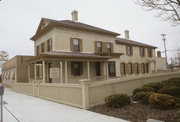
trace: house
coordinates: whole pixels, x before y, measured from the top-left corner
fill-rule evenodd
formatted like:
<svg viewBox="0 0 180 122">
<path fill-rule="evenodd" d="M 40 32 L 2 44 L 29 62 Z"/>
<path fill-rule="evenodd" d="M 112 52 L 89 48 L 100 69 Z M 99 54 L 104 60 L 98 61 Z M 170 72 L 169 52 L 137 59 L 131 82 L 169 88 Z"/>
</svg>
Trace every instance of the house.
<svg viewBox="0 0 180 122">
<path fill-rule="evenodd" d="M 35 34 L 35 35 L 30 39 L 34 41 L 34 48 L 35 56 L 29 60 L 29 67 L 30 71 L 29 82 L 35 82 L 37 81 L 45 83 L 78 83 L 79 79 L 101 80 L 126 76 L 137 75 L 150 74 L 154 70 L 156 70 L 155 53 L 155 48 L 157 47 L 137 42 L 129 39 L 129 32 L 127 29 L 125 32 L 125 38 L 117 38 L 121 34 L 89 25 L 77 21 L 78 19 L 78 12 L 73 10 L 72 15 L 72 20 L 64 20 L 60 21 L 44 18 L 42 18 Z M 31 75 L 35 73 L 36 75 Z"/>
</svg>

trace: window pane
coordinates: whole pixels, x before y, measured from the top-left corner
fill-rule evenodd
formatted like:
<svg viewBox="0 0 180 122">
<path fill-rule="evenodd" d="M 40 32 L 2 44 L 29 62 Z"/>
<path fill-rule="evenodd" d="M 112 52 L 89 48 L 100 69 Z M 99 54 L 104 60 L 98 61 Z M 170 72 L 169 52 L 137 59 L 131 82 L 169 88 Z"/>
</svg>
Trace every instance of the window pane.
<svg viewBox="0 0 180 122">
<path fill-rule="evenodd" d="M 102 47 L 102 43 L 101 42 L 97 42 L 97 47 Z"/>
<path fill-rule="evenodd" d="M 78 39 L 74 39 L 73 42 L 74 45 L 79 45 L 79 43 Z"/>
<path fill-rule="evenodd" d="M 128 56 L 132 55 L 131 54 L 131 46 L 128 46 L 127 49 Z"/>
<path fill-rule="evenodd" d="M 73 39 L 74 52 L 75 51 L 79 51 L 79 40 L 77 39 Z"/>
<path fill-rule="evenodd" d="M 107 43 L 107 48 L 111 48 L 111 44 L 109 43 Z"/>
<path fill-rule="evenodd" d="M 107 43 L 106 48 L 107 46 L 107 52 L 111 52 L 111 43 Z"/>
</svg>

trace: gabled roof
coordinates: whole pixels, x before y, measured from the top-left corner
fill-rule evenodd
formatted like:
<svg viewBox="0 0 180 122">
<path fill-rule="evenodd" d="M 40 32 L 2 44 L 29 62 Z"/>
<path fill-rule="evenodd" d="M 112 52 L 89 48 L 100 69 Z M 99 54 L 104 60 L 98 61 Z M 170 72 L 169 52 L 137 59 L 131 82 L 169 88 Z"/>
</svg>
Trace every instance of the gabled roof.
<svg viewBox="0 0 180 122">
<path fill-rule="evenodd" d="M 119 44 L 132 45 L 142 47 L 156 48 L 157 48 L 157 47 L 150 45 L 142 43 L 135 41 L 123 38 L 116 38 L 116 43 Z"/>
<path fill-rule="evenodd" d="M 40 33 L 41 33 L 42 29 L 41 31 L 41 27 L 44 21 L 50 22 L 48 23 L 54 26 L 59 26 L 64 27 L 77 29 L 82 30 L 93 32 L 107 34 L 115 36 L 121 35 L 118 33 L 114 32 L 100 28 L 86 24 L 85 23 L 77 22 L 69 20 L 63 20 L 61 21 L 55 20 L 44 18 L 42 18 L 38 28 L 35 35 L 30 39 L 33 40 L 34 40 L 36 36 Z M 47 27 L 48 27 L 47 25 L 44 29 Z"/>
</svg>

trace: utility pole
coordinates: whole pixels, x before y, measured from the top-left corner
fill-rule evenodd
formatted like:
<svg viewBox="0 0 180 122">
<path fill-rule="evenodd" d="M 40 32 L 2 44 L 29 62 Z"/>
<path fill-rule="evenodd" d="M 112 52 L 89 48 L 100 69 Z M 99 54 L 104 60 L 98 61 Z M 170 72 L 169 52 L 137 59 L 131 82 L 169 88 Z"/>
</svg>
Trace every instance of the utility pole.
<svg viewBox="0 0 180 122">
<path fill-rule="evenodd" d="M 166 70 L 168 68 L 167 55 L 166 42 L 166 37 L 165 39 L 166 34 L 161 34 L 164 45 L 164 49 L 166 61 Z"/>
</svg>

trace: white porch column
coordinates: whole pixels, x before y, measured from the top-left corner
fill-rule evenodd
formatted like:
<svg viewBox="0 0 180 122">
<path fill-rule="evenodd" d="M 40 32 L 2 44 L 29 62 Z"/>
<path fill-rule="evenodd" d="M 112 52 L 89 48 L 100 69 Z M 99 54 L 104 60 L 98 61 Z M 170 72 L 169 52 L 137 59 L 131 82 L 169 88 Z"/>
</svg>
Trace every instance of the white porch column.
<svg viewBox="0 0 180 122">
<path fill-rule="evenodd" d="M 63 79 L 62 70 L 62 62 L 60 62 L 60 82 L 63 83 Z"/>
<path fill-rule="evenodd" d="M 36 69 L 36 65 L 38 64 L 34 63 L 34 77 L 35 83 L 37 81 L 37 77 L 36 73 L 37 73 Z"/>
<path fill-rule="evenodd" d="M 30 64 L 28 64 L 28 83 L 30 83 Z"/>
<path fill-rule="evenodd" d="M 87 61 L 87 69 L 88 79 L 90 79 L 90 70 L 89 65 L 89 61 Z"/>
<path fill-rule="evenodd" d="M 43 65 L 43 83 L 46 83 L 46 74 L 45 65 L 45 61 L 44 60 L 42 61 Z"/>
<path fill-rule="evenodd" d="M 68 79 L 67 68 L 67 61 L 65 61 L 65 83 L 68 83 Z"/>
<path fill-rule="evenodd" d="M 106 75 L 107 81 L 109 78 L 109 73 L 108 64 L 108 60 L 106 63 Z"/>
</svg>

